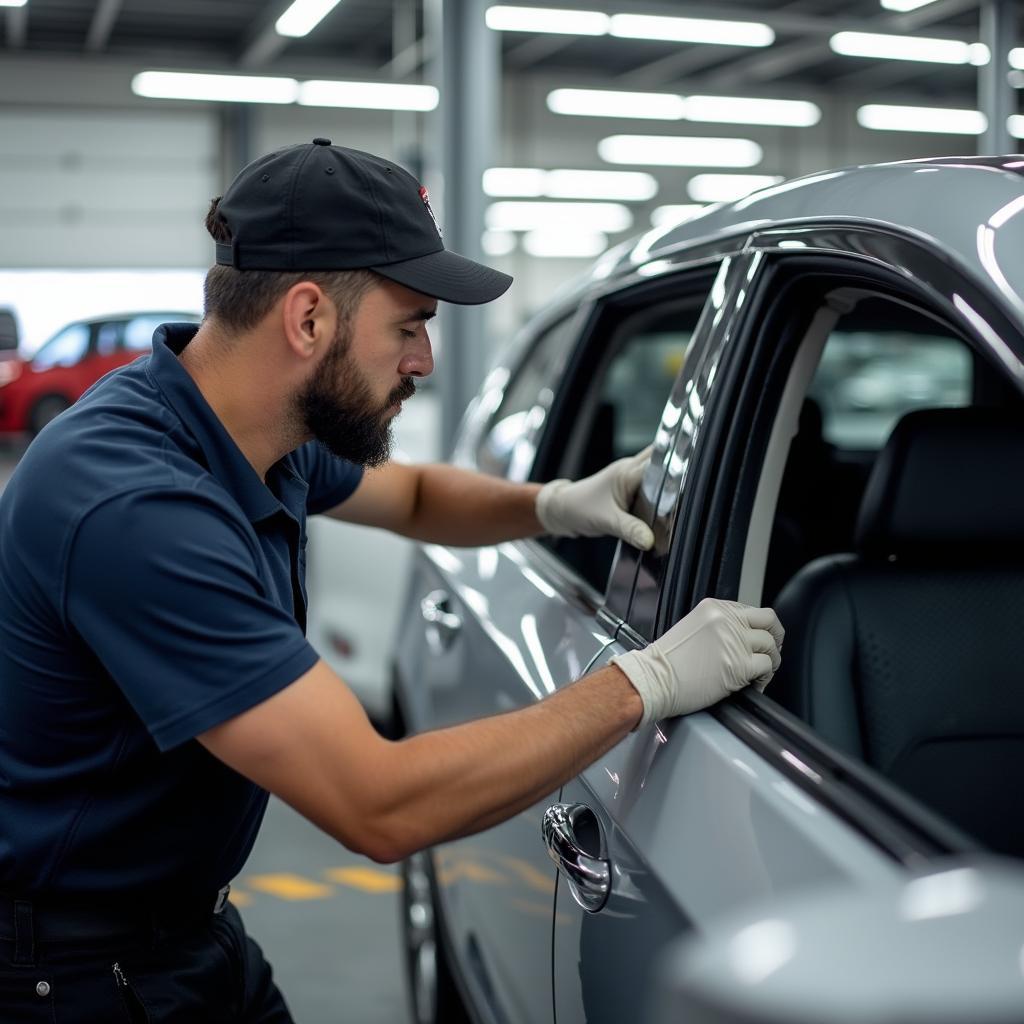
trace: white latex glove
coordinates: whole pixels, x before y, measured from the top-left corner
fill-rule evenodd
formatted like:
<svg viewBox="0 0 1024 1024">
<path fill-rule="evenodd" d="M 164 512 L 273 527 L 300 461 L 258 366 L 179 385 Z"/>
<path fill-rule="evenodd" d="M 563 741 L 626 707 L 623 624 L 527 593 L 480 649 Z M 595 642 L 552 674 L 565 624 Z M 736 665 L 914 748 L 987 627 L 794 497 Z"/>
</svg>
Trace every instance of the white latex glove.
<svg viewBox="0 0 1024 1024">
<path fill-rule="evenodd" d="M 572 537 L 615 536 L 645 551 L 653 545 L 654 535 L 645 523 L 628 512 L 652 452 L 649 447 L 634 456 L 617 460 L 591 476 L 575 482 L 564 479 L 553 480 L 543 486 L 536 499 L 536 516 L 549 535 Z"/>
<path fill-rule="evenodd" d="M 611 661 L 625 673 L 640 695 L 644 706 L 644 715 L 638 727 L 666 717 L 690 713 L 706 707 L 752 683 L 762 692 L 779 666 L 784 631 L 773 609 L 752 607 L 729 601 L 705 599 L 648 647 L 613 657 Z"/>
</svg>

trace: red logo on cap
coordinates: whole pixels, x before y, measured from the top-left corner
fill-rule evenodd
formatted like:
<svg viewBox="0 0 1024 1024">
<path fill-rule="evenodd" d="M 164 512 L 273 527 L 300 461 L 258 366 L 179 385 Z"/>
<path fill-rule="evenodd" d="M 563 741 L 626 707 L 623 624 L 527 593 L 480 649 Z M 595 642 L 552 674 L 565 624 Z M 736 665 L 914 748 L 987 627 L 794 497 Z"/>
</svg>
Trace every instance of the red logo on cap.
<svg viewBox="0 0 1024 1024">
<path fill-rule="evenodd" d="M 439 236 L 443 238 L 442 232 L 431 207 L 429 199 L 429 194 L 427 189 L 424 185 L 419 188 L 419 195 L 432 219 Z"/>
</svg>

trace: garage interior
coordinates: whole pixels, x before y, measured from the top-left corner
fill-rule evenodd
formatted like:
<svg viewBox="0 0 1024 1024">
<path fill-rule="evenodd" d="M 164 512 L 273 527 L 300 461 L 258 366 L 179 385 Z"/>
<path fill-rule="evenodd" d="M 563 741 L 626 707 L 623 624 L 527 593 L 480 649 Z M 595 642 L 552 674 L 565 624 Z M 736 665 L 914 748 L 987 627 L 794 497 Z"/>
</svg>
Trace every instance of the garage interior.
<svg viewBox="0 0 1024 1024">
<path fill-rule="evenodd" d="M 612 246 L 758 189 L 845 166 L 940 156 L 1013 153 L 1024 138 L 1024 46 L 1019 5 L 1013 0 L 798 0 L 722 4 L 689 0 L 558 0 L 557 8 L 476 0 L 344 0 L 321 3 L 320 18 L 287 22 L 288 0 L 0 0 L 0 308 L 12 311 L 26 358 L 70 322 L 130 310 L 169 309 L 201 313 L 203 276 L 213 257 L 203 220 L 208 204 L 246 163 L 264 152 L 319 137 L 384 156 L 410 169 L 428 188 L 448 247 L 515 276 L 511 292 L 487 307 L 443 307 L 436 324 L 437 371 L 417 417 L 397 426 L 399 445 L 417 459 L 443 458 L 492 359 L 532 314 Z M 410 1019 L 403 982 L 396 871 L 350 855 L 280 802 L 273 802 L 256 849 L 231 895 L 262 944 L 298 1021 L 320 1024 L 346 1020 L 393 1024 Z M 386 649 L 395 626 L 391 590 L 378 596 L 379 638 L 344 635 L 325 627 L 321 637 L 342 666 L 353 644 Z M 329 547 L 311 530 L 311 590 L 343 570 L 352 549 Z M 16 466 L 28 437 L 0 435 L 0 488 Z M 345 543 L 358 547 L 360 534 L 352 527 Z"/>
</svg>

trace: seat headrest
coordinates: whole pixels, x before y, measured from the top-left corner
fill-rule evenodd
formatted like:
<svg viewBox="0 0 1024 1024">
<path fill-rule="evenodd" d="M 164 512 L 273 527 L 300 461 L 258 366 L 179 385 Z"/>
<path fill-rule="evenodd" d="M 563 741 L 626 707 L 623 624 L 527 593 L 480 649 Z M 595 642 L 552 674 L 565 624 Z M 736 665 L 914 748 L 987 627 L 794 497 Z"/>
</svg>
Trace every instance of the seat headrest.
<svg viewBox="0 0 1024 1024">
<path fill-rule="evenodd" d="M 972 407 L 968 408 L 919 410 L 907 414 L 898 422 L 873 466 L 860 508 L 856 540 L 858 550 L 873 555 L 901 555 L 941 546 L 950 556 L 970 552 L 1019 553 L 1024 546 L 1024 416 L 1015 410 Z"/>
</svg>

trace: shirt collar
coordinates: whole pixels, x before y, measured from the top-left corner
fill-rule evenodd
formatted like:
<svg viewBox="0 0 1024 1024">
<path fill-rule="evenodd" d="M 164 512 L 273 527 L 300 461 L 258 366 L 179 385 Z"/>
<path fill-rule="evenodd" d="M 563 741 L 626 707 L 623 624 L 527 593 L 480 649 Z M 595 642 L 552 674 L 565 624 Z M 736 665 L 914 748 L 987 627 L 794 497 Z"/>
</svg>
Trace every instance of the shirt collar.
<svg viewBox="0 0 1024 1024">
<path fill-rule="evenodd" d="M 192 377 L 180 362 L 178 355 L 198 332 L 195 324 L 162 324 L 155 332 L 149 366 L 149 375 L 201 449 L 208 469 L 237 502 L 251 522 L 257 522 L 283 510 L 296 519 L 300 519 L 300 505 L 304 505 L 308 486 L 295 472 L 288 456 L 276 463 L 268 473 L 268 479 L 280 493 L 280 499 L 255 471 L 204 397 Z"/>
</svg>

